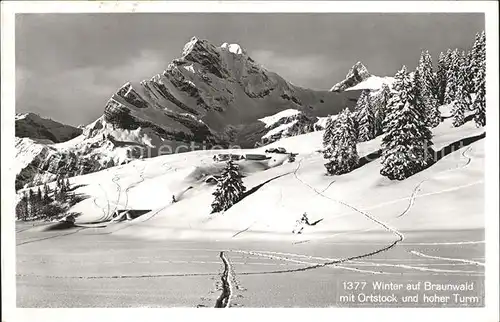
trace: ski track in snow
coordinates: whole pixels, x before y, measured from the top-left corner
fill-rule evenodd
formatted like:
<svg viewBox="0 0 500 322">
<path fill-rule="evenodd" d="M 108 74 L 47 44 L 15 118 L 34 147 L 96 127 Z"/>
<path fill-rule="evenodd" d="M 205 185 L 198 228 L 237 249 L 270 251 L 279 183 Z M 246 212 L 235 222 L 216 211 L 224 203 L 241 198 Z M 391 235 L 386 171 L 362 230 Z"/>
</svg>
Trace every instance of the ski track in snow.
<svg viewBox="0 0 500 322">
<path fill-rule="evenodd" d="M 322 263 L 307 262 L 288 258 L 291 257 L 295 257 L 319 260 L 330 262 L 339 261 L 335 259 L 323 257 L 317 257 L 299 254 L 262 251 L 243 251 L 239 250 L 233 252 L 243 253 L 280 260 L 289 261 L 294 263 L 310 265 L 317 265 Z M 438 273 L 449 273 L 472 274 L 480 274 L 483 272 L 460 270 L 449 270 L 426 267 L 402 264 L 396 264 L 378 263 L 354 260 L 354 261 L 345 264 L 351 265 L 366 264 L 363 266 L 382 267 L 390 267 L 401 268 L 411 270 L 424 271 Z M 365 273 L 380 274 L 400 275 L 404 273 L 396 273 L 368 270 L 364 270 L 357 268 L 348 267 L 341 265 L 336 265 L 332 266 L 326 266 L 328 267 L 352 270 Z M 289 257 L 276 256 L 270 254 L 281 254 Z M 464 261 L 467 263 L 478 263 L 473 261 Z M 436 259 L 444 259 L 439 257 Z"/>
<path fill-rule="evenodd" d="M 428 193 L 417 195 L 417 193 L 420 189 L 421 185 L 425 182 L 435 178 L 427 178 L 419 183 L 413 191 L 411 195 L 407 197 L 396 199 L 378 204 L 369 206 L 362 209 L 365 210 L 369 210 L 374 209 L 391 204 L 406 200 L 410 200 L 410 202 L 406 209 L 399 215 L 394 218 L 398 218 L 409 212 L 414 203 L 416 198 L 429 196 L 443 193 L 457 190 L 463 188 L 482 183 L 485 181 L 481 180 L 463 185 Z M 452 171 L 462 169 L 469 165 L 472 159 L 464 154 L 471 149 L 470 145 L 468 148 L 460 154 L 468 159 L 466 163 L 462 166 L 446 170 L 438 173 L 438 175 Z M 355 232 L 366 232 L 374 230 L 373 228 L 363 229 Z M 312 240 L 304 240 L 293 243 L 298 244 L 310 242 Z M 343 235 L 353 233 L 351 232 L 342 232 L 334 235 L 334 236 Z M 320 192 L 322 193 L 325 192 L 335 181 L 331 182 L 327 188 Z M 349 215 L 349 212 L 339 216 L 344 216 Z M 314 188 L 307 184 L 305 184 L 314 190 Z M 389 221 L 390 224 L 393 221 Z"/>
<path fill-rule="evenodd" d="M 55 235 L 47 237 L 37 239 L 33 240 L 29 240 L 18 243 L 16 246 L 19 246 L 36 242 L 40 242 L 45 240 L 57 238 L 66 236 L 70 235 L 75 234 L 84 229 L 86 229 L 86 227 L 82 227 L 79 229 L 77 229 L 74 231 L 62 234 Z"/>
<path fill-rule="evenodd" d="M 403 216 L 409 212 L 415 201 L 416 196 L 424 182 L 430 181 L 437 178 L 433 177 L 432 178 L 428 178 L 423 180 L 419 183 L 417 185 L 414 189 L 411 196 L 410 197 L 410 202 L 404 212 L 397 216 L 396 218 L 402 217 Z M 471 149 L 471 146 L 469 146 L 460 154 L 464 157 L 467 158 L 467 162 L 463 165 L 455 168 L 450 169 L 440 172 L 437 174 L 438 176 L 449 172 L 454 171 L 465 168 L 466 167 L 470 164 L 471 160 L 471 158 L 466 156 L 465 153 Z"/>
<path fill-rule="evenodd" d="M 116 212 L 120 198 L 121 198 L 121 190 L 122 190 L 120 185 L 117 181 L 121 178 L 117 175 L 119 174 L 115 174 L 113 178 L 112 177 L 112 181 L 117 187 L 118 196 L 115 202 L 115 207 L 111 213 L 113 214 Z"/>
<path fill-rule="evenodd" d="M 412 250 L 412 251 L 409 252 L 418 256 L 427 258 L 443 260 L 450 261 L 461 262 L 470 264 L 478 266 L 485 266 L 485 263 L 480 262 L 471 260 L 456 258 L 449 258 L 445 257 L 435 256 L 424 254 L 420 252 Z"/>
<path fill-rule="evenodd" d="M 106 190 L 103 189 L 101 184 L 99 183 L 98 185 L 100 189 L 104 192 L 106 200 L 107 206 L 107 210 L 106 212 L 105 207 L 102 207 L 97 204 L 97 201 L 98 197 L 94 197 L 94 203 L 99 209 L 100 207 L 103 213 L 103 216 L 96 221 L 98 222 L 106 220 L 107 220 L 110 214 L 110 205 L 109 198 L 108 198 Z"/>
<path fill-rule="evenodd" d="M 420 243 L 403 243 L 400 245 L 425 245 L 429 246 L 434 245 L 457 245 L 474 244 L 478 244 L 485 243 L 484 239 L 483 241 L 468 241 L 450 242 L 438 242 Z"/>
<path fill-rule="evenodd" d="M 221 294 L 218 298 L 215 304 L 215 308 L 229 308 L 231 300 L 232 292 L 232 285 L 231 281 L 233 277 L 232 274 L 233 270 L 231 269 L 231 265 L 224 252 L 220 252 L 220 257 L 222 261 L 224 266 L 224 270 L 221 276 L 221 280 L 222 286 L 221 284 L 222 291 L 221 289 Z"/>
<path fill-rule="evenodd" d="M 388 245 L 373 252 L 344 259 L 343 261 L 351 260 L 357 258 L 367 257 L 378 253 L 386 251 L 392 248 L 404 240 L 404 235 L 397 230 L 389 226 L 385 223 L 377 219 L 371 215 L 353 206 L 342 201 L 331 198 L 325 195 L 307 183 L 300 179 L 297 173 L 300 168 L 303 159 L 299 160 L 299 164 L 294 173 L 295 178 L 300 182 L 314 191 L 319 195 L 330 200 L 343 205 L 363 215 L 369 219 L 382 227 L 386 230 L 396 235 L 397 239 L 392 243 Z"/>
<path fill-rule="evenodd" d="M 298 260 L 292 259 L 287 257 L 283 257 L 274 255 L 266 254 L 253 251 L 233 250 L 233 252 L 242 253 L 259 256 L 272 259 L 285 261 L 294 263 L 299 264 L 310 265 L 308 267 L 313 267 L 320 266 L 324 263 L 309 262 Z M 334 264 L 329 265 L 325 265 L 326 267 L 342 269 L 366 273 L 377 274 L 392 274 L 390 273 L 373 271 L 371 270 L 362 270 L 357 268 L 347 267 L 340 265 Z M 297 255 L 293 257 L 301 256 L 305 257 L 312 258 L 305 255 L 293 254 L 288 255 Z M 315 257 L 317 260 L 321 258 Z M 333 261 L 338 261 L 336 260 L 330 260 Z"/>
</svg>

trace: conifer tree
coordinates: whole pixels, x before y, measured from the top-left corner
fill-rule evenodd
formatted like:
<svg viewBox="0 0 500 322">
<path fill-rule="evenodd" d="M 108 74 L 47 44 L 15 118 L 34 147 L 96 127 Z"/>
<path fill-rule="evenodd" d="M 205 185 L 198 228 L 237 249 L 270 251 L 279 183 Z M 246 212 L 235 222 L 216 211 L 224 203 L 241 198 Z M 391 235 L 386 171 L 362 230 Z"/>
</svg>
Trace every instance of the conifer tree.
<svg viewBox="0 0 500 322">
<path fill-rule="evenodd" d="M 43 199 L 43 197 L 42 192 L 40 186 L 38 186 L 37 190 L 36 199 L 38 200 L 36 200 L 39 204 Z"/>
<path fill-rule="evenodd" d="M 43 198 L 43 202 L 45 205 L 50 204 L 52 200 L 51 199 L 50 194 L 52 193 L 50 188 L 48 184 L 46 182 L 44 185 L 43 192 L 44 196 Z"/>
<path fill-rule="evenodd" d="M 34 214 L 33 215 L 37 217 L 41 215 L 42 209 L 42 200 L 43 198 L 40 186 L 39 185 L 35 193 L 33 194 L 32 199 L 33 210 Z"/>
<path fill-rule="evenodd" d="M 480 81 L 478 78 L 480 70 L 485 63 L 485 49 L 486 51 L 485 44 L 485 35 L 484 31 L 476 34 L 474 43 L 471 52 L 469 64 L 469 71 L 470 71 L 473 84 L 472 86 L 474 93 L 477 89 Z"/>
<path fill-rule="evenodd" d="M 230 159 L 222 173 L 221 177 L 218 182 L 216 189 L 213 194 L 215 198 L 211 205 L 212 209 L 212 213 L 218 212 L 225 211 L 238 202 L 242 198 L 244 193 L 247 190 L 243 184 L 239 171 L 238 166 L 234 164 L 232 160 Z"/>
<path fill-rule="evenodd" d="M 485 93 L 485 69 L 481 68 L 477 76 L 476 85 L 476 94 L 475 99 L 473 104 L 474 116 L 474 120 L 477 127 L 482 127 L 486 125 L 486 115 L 485 110 L 486 106 Z"/>
<path fill-rule="evenodd" d="M 418 65 L 414 73 L 413 82 L 412 86 L 410 90 L 412 90 L 412 94 L 415 100 L 415 106 L 414 106 L 417 117 L 418 117 L 425 122 L 427 122 L 427 116 L 426 112 L 425 101 L 426 97 L 424 95 L 422 79 L 419 66 Z"/>
<path fill-rule="evenodd" d="M 371 102 L 370 94 L 370 90 L 363 90 L 356 104 L 355 111 L 355 120 L 354 127 L 356 130 L 356 136 L 358 141 L 361 142 L 367 141 L 373 139 L 375 136 L 375 118 L 374 113 Z"/>
<path fill-rule="evenodd" d="M 417 109 L 422 112 L 428 125 L 432 127 L 439 125 L 441 117 L 438 107 L 438 100 L 435 94 L 437 90 L 434 88 L 437 82 L 433 70 L 432 58 L 428 51 L 423 51 L 420 58 L 419 63 L 415 72 L 414 77 L 416 101 Z"/>
<path fill-rule="evenodd" d="M 486 75 L 486 42 L 485 33 L 484 31 L 477 35 L 473 48 L 473 56 L 474 62 L 473 64 L 475 73 L 474 78 L 474 88 L 475 96 L 474 101 L 472 105 L 472 109 L 474 112 L 474 119 L 476 126 L 481 127 L 486 125 L 486 116 L 485 112 L 486 106 L 486 87 L 485 89 L 486 81 L 485 79 Z"/>
<path fill-rule="evenodd" d="M 349 110 L 346 107 L 338 116 L 335 121 L 333 132 L 330 143 L 329 148 L 330 153 L 328 158 L 325 158 L 329 161 L 325 165 L 328 173 L 332 175 L 340 175 L 351 171 L 357 166 L 359 159 L 356 146 L 357 140 L 356 140 L 354 120 Z"/>
<path fill-rule="evenodd" d="M 465 89 L 469 95 L 474 92 L 475 88 L 474 87 L 474 79 L 475 75 L 473 65 L 473 52 L 474 51 L 470 50 L 465 54 L 465 61 L 464 59 L 465 69 L 465 73 L 466 77 L 465 82 Z"/>
<path fill-rule="evenodd" d="M 381 134 L 383 129 L 382 125 L 385 118 L 388 102 L 390 98 L 390 89 L 388 85 L 384 83 L 374 102 L 375 116 L 375 135 L 377 136 Z"/>
<path fill-rule="evenodd" d="M 326 122 L 326 125 L 323 136 L 323 154 L 324 158 L 329 158 L 330 154 L 331 154 L 330 143 L 332 139 L 334 126 L 334 120 L 332 116 L 329 116 Z"/>
<path fill-rule="evenodd" d="M 28 209 L 27 214 L 29 218 L 35 216 L 36 212 L 35 207 L 36 209 L 35 199 L 35 195 L 32 189 L 30 189 L 28 190 L 27 199 L 27 207 Z"/>
<path fill-rule="evenodd" d="M 457 78 L 460 72 L 460 66 L 461 62 L 460 55 L 457 48 L 452 53 L 450 58 L 449 67 L 447 73 L 447 82 L 445 91 L 444 104 L 449 104 L 454 101 L 456 97 L 457 87 Z"/>
<path fill-rule="evenodd" d="M 438 102 L 439 105 L 442 105 L 444 101 L 444 97 L 445 93 L 447 77 L 447 71 L 448 67 L 446 64 L 446 56 L 442 51 L 439 56 L 438 64 L 437 69 L 437 74 L 436 76 L 437 80 L 436 95 Z"/>
<path fill-rule="evenodd" d="M 363 142 L 371 140 L 375 137 L 375 117 L 371 101 L 369 92 L 366 92 L 366 94 L 361 96 L 356 107 L 358 109 L 356 114 L 357 122 L 358 133 L 357 138 L 359 142 Z"/>
<path fill-rule="evenodd" d="M 394 86 L 395 92 L 392 96 L 389 105 L 388 113 L 383 123 L 384 129 L 384 136 L 382 140 L 382 167 L 380 173 L 392 180 L 402 180 L 424 169 L 431 160 L 427 150 L 432 144 L 432 133 L 425 122 L 418 114 L 415 105 L 414 89 L 405 66 L 396 74 Z"/>
<path fill-rule="evenodd" d="M 21 198 L 17 204 L 16 207 L 15 212 L 16 210 L 16 216 L 18 220 L 26 220 L 28 216 L 28 197 L 26 193 L 23 193 Z"/>
<path fill-rule="evenodd" d="M 465 112 L 468 108 L 470 101 L 469 93 L 467 91 L 467 65 L 462 64 L 459 69 L 458 74 L 456 78 L 456 84 L 457 88 L 455 98 L 452 109 L 453 123 L 453 127 L 459 127 L 465 123 Z"/>
</svg>

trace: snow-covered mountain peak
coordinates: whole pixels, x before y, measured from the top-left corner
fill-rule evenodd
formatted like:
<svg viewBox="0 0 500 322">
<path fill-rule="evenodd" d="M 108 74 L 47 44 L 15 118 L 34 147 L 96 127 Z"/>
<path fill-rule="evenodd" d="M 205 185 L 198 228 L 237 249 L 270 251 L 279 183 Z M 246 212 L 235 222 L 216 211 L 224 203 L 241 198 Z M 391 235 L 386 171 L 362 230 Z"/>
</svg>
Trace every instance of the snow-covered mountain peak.
<svg viewBox="0 0 500 322">
<path fill-rule="evenodd" d="M 367 68 L 359 61 L 353 65 L 347 74 L 345 79 L 338 83 L 333 86 L 329 91 L 336 92 L 351 91 L 362 90 L 377 91 L 381 89 L 384 84 L 391 87 L 394 81 L 394 77 L 381 77 L 370 74 Z"/>
<path fill-rule="evenodd" d="M 239 55 L 246 54 L 245 50 L 238 44 L 229 44 L 226 42 L 219 47 L 222 49 L 227 50 L 232 53 Z"/>
<path fill-rule="evenodd" d="M 185 44 L 182 51 L 182 56 L 185 56 L 189 54 L 193 49 L 199 40 L 196 36 L 192 37 L 190 41 Z"/>
<path fill-rule="evenodd" d="M 348 88 L 352 87 L 358 84 L 372 76 L 368 71 L 368 69 L 359 61 L 354 64 L 348 72 L 345 79 L 338 83 L 333 86 L 330 91 L 335 92 L 340 92 L 344 91 Z"/>
<path fill-rule="evenodd" d="M 185 44 L 182 53 L 182 57 L 183 57 L 189 60 L 189 56 L 190 56 L 195 53 L 213 54 L 217 55 L 217 54 L 215 50 L 217 48 L 206 40 L 197 38 L 198 37 L 192 37 L 190 41 Z"/>
<path fill-rule="evenodd" d="M 347 78 L 357 73 L 360 77 L 365 78 L 366 78 L 372 75 L 369 73 L 367 68 L 359 61 L 357 63 L 353 65 L 346 76 L 346 78 Z"/>
</svg>

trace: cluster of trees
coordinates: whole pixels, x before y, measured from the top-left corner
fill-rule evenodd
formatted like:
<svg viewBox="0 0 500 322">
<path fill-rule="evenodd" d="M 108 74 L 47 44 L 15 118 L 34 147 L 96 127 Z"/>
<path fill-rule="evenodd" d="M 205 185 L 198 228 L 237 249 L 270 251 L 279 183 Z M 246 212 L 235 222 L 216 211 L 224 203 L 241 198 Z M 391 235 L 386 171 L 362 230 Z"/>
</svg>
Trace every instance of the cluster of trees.
<svg viewBox="0 0 500 322">
<path fill-rule="evenodd" d="M 66 212 L 67 205 L 72 203 L 77 199 L 72 190 L 73 190 L 67 178 L 58 177 L 56 181 L 56 185 L 53 190 L 46 184 L 44 184 L 42 189 L 41 187 L 30 189 L 24 192 L 16 206 L 16 216 L 18 220 L 28 221 L 29 220 L 44 220 L 58 218 Z"/>
<path fill-rule="evenodd" d="M 211 205 L 213 213 L 225 211 L 242 199 L 246 188 L 243 184 L 241 175 L 239 171 L 239 168 L 230 158 L 218 181 L 215 192 L 213 192 L 214 200 Z"/>
<path fill-rule="evenodd" d="M 436 95 L 440 104 L 454 104 L 452 109 L 454 125 L 459 126 L 464 123 L 464 115 L 467 110 L 473 111 L 475 124 L 479 127 L 486 125 L 486 102 L 485 95 L 486 89 L 485 85 L 486 71 L 486 36 L 484 31 L 477 34 L 473 46 L 469 51 L 449 50 L 445 53 L 440 53 L 436 77 Z"/>
<path fill-rule="evenodd" d="M 323 139 L 324 157 L 327 161 L 325 166 L 329 174 L 338 175 L 352 171 L 359 164 L 356 143 L 370 140 L 382 134 L 381 174 L 392 180 L 402 180 L 420 171 L 429 165 L 432 160 L 430 150 L 432 144 L 432 129 L 441 123 L 441 115 L 438 107 L 443 104 L 452 104 L 453 125 L 457 127 L 465 124 L 465 110 L 473 111 L 475 125 L 480 127 L 485 125 L 485 32 L 477 33 L 473 48 L 468 52 L 459 53 L 458 49 L 450 50 L 445 54 L 441 53 L 436 72 L 434 72 L 431 55 L 427 51 L 423 51 L 415 71 L 411 74 L 404 65 L 397 73 L 391 89 L 386 85 L 374 95 L 369 91 L 362 91 L 353 113 L 346 108 L 336 118 L 328 120 Z"/>
</svg>

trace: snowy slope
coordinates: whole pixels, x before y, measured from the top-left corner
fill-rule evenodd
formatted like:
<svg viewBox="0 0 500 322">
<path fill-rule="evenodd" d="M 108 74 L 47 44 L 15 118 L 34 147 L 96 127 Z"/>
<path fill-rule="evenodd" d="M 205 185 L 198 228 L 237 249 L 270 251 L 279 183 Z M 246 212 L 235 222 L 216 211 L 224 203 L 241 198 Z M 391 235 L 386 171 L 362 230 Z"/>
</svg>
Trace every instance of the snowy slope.
<svg viewBox="0 0 500 322">
<path fill-rule="evenodd" d="M 384 84 L 389 85 L 387 86 L 391 87 L 394 81 L 394 77 L 384 77 L 374 76 L 372 75 L 366 79 L 356 85 L 353 86 L 346 89 L 345 88 L 346 91 L 363 90 L 377 91 L 377 90 L 381 89 Z"/>
<path fill-rule="evenodd" d="M 258 120 L 265 123 L 267 127 L 271 126 L 276 123 L 282 118 L 294 116 L 300 113 L 301 112 L 295 109 L 289 109 L 282 111 L 275 114 L 260 119 Z"/>
<path fill-rule="evenodd" d="M 90 222 L 105 218 L 116 209 L 145 209 L 151 212 L 131 221 L 111 224 L 103 230 L 138 238 L 158 239 L 181 238 L 230 238 L 237 233 L 243 231 L 237 238 L 294 239 L 298 240 L 325 237 L 348 238 L 350 233 L 369 230 L 380 231 L 385 229 L 366 216 L 363 212 L 401 231 L 428 229 L 467 229 L 483 227 L 484 173 L 484 140 L 480 139 L 449 154 L 427 169 L 403 181 L 391 181 L 380 175 L 380 160 L 376 159 L 343 176 L 325 176 L 323 156 L 316 151 L 321 148 L 322 130 L 277 141 L 269 146 L 284 146 L 288 151 L 300 153 L 294 163 L 286 163 L 286 156 L 273 155 L 269 161 L 239 161 L 240 166 L 245 176 L 243 180 L 247 188 L 261 186 L 225 213 L 209 215 L 214 185 L 204 183 L 204 178 L 220 172 L 224 164 L 213 162 L 212 156 L 220 151 L 197 151 L 134 161 L 128 164 L 71 179 L 72 183 L 85 185 L 77 191 L 90 195 L 88 199 L 76 205 L 73 210 L 83 213 L 78 222 Z M 471 121 L 459 128 L 453 128 L 449 119 L 434 129 L 435 149 L 442 149 L 449 144 L 484 133 L 484 129 L 478 128 Z M 302 235 L 290 234 L 295 224 L 305 211 L 311 220 L 323 219 L 320 224 L 305 229 Z M 358 144 L 360 158 L 380 149 L 379 138 Z M 268 146 L 255 149 L 232 151 L 236 153 L 262 153 Z M 171 203 L 173 194 L 178 202 Z"/>
<path fill-rule="evenodd" d="M 265 129 L 261 132 L 264 132 L 257 146 L 268 144 L 284 138 L 312 132 L 322 128 L 317 128 L 318 118 L 307 113 L 293 109 L 288 109 L 278 113 L 259 119 L 259 121 L 265 124 Z"/>
</svg>

